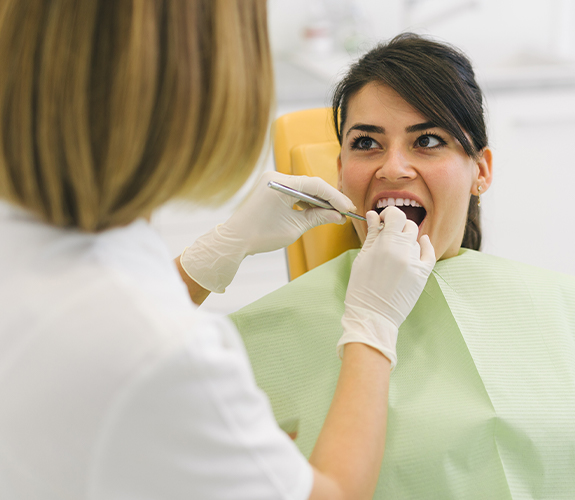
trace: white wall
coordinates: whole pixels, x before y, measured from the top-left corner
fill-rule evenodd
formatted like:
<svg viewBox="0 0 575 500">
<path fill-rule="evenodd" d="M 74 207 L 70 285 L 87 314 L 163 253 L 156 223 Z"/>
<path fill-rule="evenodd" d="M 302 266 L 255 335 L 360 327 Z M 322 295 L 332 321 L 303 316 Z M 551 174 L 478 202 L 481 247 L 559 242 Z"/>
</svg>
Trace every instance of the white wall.
<svg viewBox="0 0 575 500">
<path fill-rule="evenodd" d="M 355 16 L 365 42 L 363 49 L 376 41 L 392 37 L 402 31 L 413 31 L 432 34 L 463 48 L 478 66 L 502 66 L 536 60 L 573 59 L 575 55 L 575 3 L 570 0 L 306 0 L 268 0 L 270 37 L 275 53 L 284 55 L 304 46 L 302 34 L 306 26 L 313 24 L 314 13 L 320 8 L 331 22 L 332 31 L 336 38 L 348 28 L 350 16 Z"/>
<path fill-rule="evenodd" d="M 554 270 L 575 275 L 575 224 L 571 217 L 575 179 L 575 156 L 572 151 L 575 135 L 575 88 L 521 91 L 489 94 L 491 140 L 495 156 L 493 185 L 483 198 L 484 251 Z"/>
</svg>

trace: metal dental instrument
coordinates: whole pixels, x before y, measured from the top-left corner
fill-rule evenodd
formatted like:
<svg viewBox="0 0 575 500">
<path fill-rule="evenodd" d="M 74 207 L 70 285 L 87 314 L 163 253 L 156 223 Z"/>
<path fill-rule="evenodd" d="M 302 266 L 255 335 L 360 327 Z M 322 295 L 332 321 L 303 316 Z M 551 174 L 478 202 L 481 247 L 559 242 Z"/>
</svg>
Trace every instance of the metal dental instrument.
<svg viewBox="0 0 575 500">
<path fill-rule="evenodd" d="M 283 193 L 294 197 L 309 204 L 323 208 L 338 211 L 330 203 L 322 199 L 299 191 L 271 180 L 268 184 L 269 187 Z M 343 215 L 351 217 L 359 220 L 366 221 L 366 218 L 351 212 L 339 212 Z"/>
</svg>

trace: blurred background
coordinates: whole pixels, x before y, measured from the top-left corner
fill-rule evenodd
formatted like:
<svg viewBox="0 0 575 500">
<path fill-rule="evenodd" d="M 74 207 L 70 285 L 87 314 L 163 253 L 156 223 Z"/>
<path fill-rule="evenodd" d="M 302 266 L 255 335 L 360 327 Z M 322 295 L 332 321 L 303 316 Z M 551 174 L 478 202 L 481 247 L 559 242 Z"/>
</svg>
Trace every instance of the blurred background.
<svg viewBox="0 0 575 500">
<path fill-rule="evenodd" d="M 575 182 L 575 0 L 268 0 L 269 30 L 274 57 L 277 103 L 276 116 L 302 109 L 329 106 L 331 89 L 352 62 L 378 42 L 405 31 L 427 34 L 455 45 L 467 53 L 474 64 L 478 79 L 485 93 L 490 143 L 494 153 L 494 182 L 482 199 L 483 252 L 570 274 L 575 276 L 575 225 L 570 218 Z M 247 258 L 225 294 L 211 294 L 202 308 L 221 313 L 232 312 L 289 282 L 284 250 Z M 165 240 L 175 257 L 199 236 L 217 224 L 225 221 L 250 189 L 250 182 L 236 197 L 223 207 L 208 210 L 173 202 L 154 213 L 152 223 Z M 263 155 L 259 172 L 274 169 L 271 147 Z"/>
</svg>

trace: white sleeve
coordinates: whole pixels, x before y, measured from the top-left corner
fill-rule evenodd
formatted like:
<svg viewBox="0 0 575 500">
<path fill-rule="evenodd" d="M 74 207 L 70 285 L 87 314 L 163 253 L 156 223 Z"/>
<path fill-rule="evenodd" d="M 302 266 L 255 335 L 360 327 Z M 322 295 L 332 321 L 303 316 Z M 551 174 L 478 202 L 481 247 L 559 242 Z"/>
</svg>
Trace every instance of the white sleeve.
<svg viewBox="0 0 575 500">
<path fill-rule="evenodd" d="M 202 315 L 181 341 L 124 387 L 114 403 L 98 441 L 89 488 L 91 500 L 142 499 L 150 500 L 231 499 L 237 500 L 280 499 L 300 500 L 309 498 L 313 481 L 312 468 L 290 439 L 276 424 L 267 397 L 256 385 L 242 341 L 234 326 L 225 318 Z"/>
</svg>

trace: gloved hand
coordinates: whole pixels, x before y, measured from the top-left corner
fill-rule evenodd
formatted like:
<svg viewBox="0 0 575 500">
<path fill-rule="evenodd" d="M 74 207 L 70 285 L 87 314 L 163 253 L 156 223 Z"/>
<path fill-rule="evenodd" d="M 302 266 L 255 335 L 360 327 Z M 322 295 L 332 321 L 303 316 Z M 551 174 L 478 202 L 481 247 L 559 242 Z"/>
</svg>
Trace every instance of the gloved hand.
<svg viewBox="0 0 575 500">
<path fill-rule="evenodd" d="M 287 246 L 295 241 L 307 230 L 325 223 L 345 223 L 346 217 L 333 210 L 328 210 L 303 204 L 294 198 L 271 189 L 266 185 L 272 180 L 323 199 L 339 210 L 346 212 L 355 209 L 352 202 L 344 195 L 321 179 L 307 176 L 290 176 L 274 172 L 267 172 L 260 179 L 252 192 L 229 220 L 202 236 L 182 253 L 180 260 L 182 267 L 191 278 L 204 288 L 213 292 L 222 293 L 235 275 L 243 259 L 248 255 L 276 250 Z M 296 203 L 304 210 L 296 210 L 292 208 Z"/>
<path fill-rule="evenodd" d="M 405 213 L 395 207 L 388 207 L 379 215 L 373 211 L 367 212 L 368 233 L 362 249 L 354 261 L 345 300 L 345 310 L 342 320 L 343 334 L 337 345 L 338 355 L 343 358 L 343 345 L 353 342 L 364 343 L 378 350 L 390 360 L 392 369 L 397 363 L 396 344 L 399 327 L 413 308 L 419 297 L 435 264 L 435 253 L 428 236 L 424 234 L 417 243 L 418 227 L 414 222 L 406 219 Z M 380 220 L 384 220 L 384 227 L 380 230 Z"/>
</svg>

